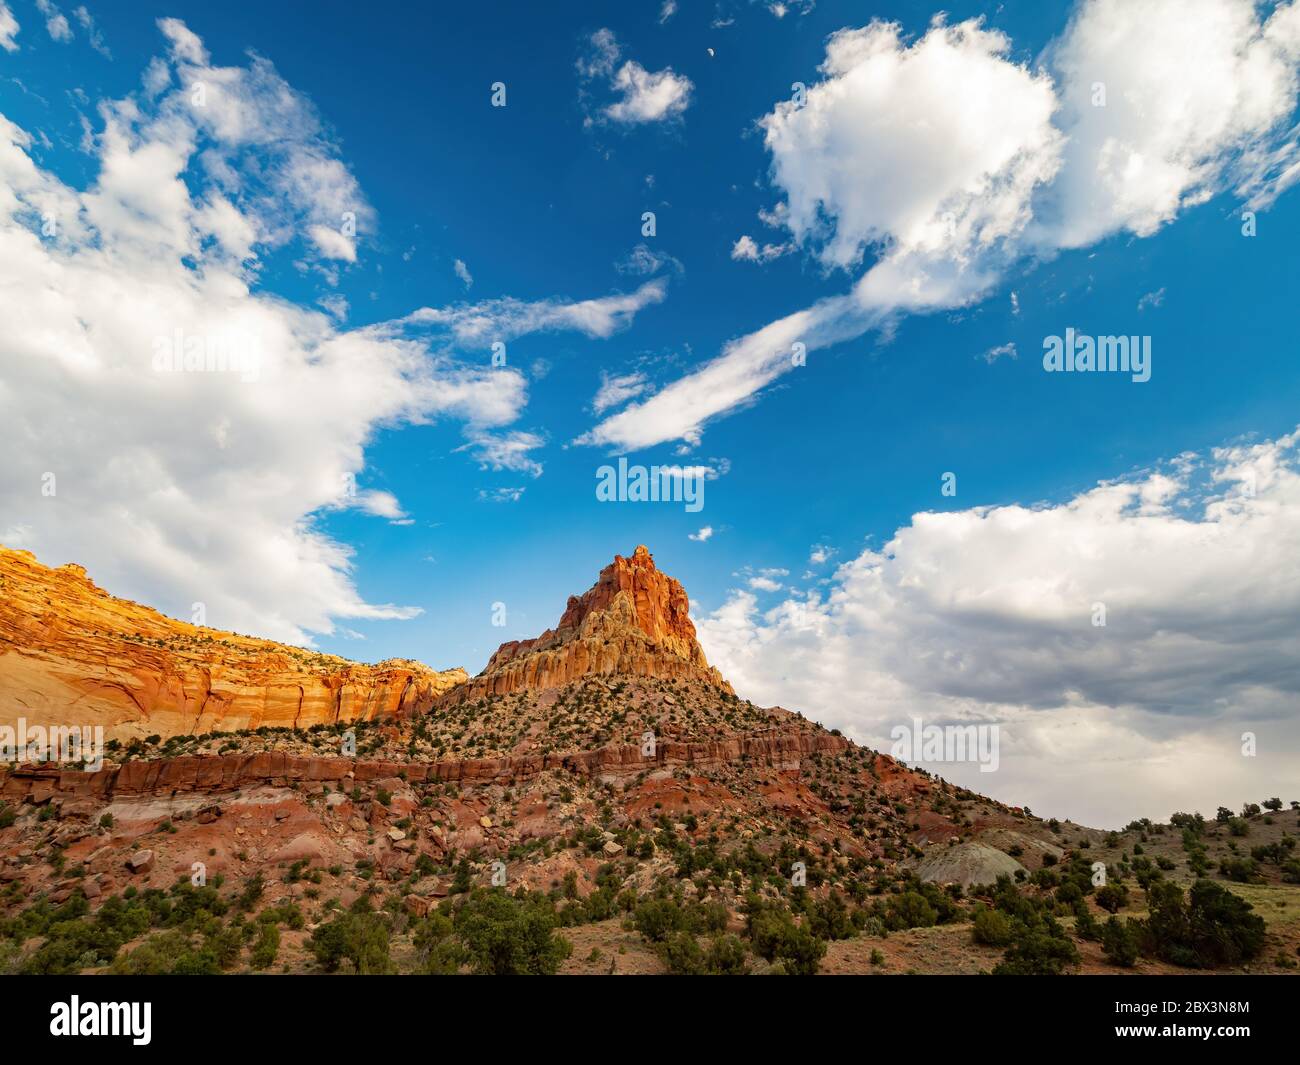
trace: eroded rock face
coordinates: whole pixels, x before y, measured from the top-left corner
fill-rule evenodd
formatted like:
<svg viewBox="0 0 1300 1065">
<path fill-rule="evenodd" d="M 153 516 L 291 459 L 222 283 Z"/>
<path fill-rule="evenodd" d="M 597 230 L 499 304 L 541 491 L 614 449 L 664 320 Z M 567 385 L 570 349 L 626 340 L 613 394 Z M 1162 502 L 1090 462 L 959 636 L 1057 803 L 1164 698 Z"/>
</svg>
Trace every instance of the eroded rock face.
<svg viewBox="0 0 1300 1065">
<path fill-rule="evenodd" d="M 921 880 L 945 885 L 955 883 L 967 888 L 974 884 L 993 885 L 1001 874 L 1013 877 L 1018 873 L 1027 872 L 1019 862 L 1002 851 L 978 842 L 971 841 L 954 845 L 931 848 L 915 865 L 915 871 Z"/>
<path fill-rule="evenodd" d="M 464 670 L 435 671 L 417 662 L 393 659 L 371 666 L 307 650 L 185 623 L 102 591 L 74 564 L 55 569 L 42 566 L 31 553 L 0 548 L 0 725 L 14 725 L 20 717 L 30 726 L 103 726 L 106 738 L 123 739 L 283 726 L 305 728 L 315 724 L 387 718 L 425 709 L 440 695 L 468 678 Z"/>
<path fill-rule="evenodd" d="M 850 746 L 845 738 L 803 726 L 734 736 L 715 741 L 667 741 L 658 745 L 652 757 L 633 745 L 612 745 L 589 751 L 560 754 L 407 763 L 296 756 L 279 752 L 218 756 L 185 756 L 112 765 L 95 772 L 75 770 L 52 764 L 11 767 L 0 765 L 0 797 L 9 802 L 42 804 L 56 797 L 107 799 L 116 796 L 173 795 L 198 792 L 215 794 L 258 785 L 282 787 L 300 783 L 309 785 L 378 782 L 397 788 L 407 784 L 440 781 L 511 786 L 549 771 L 562 771 L 588 778 L 632 778 L 654 769 L 707 769 L 738 762 L 795 772 L 810 756 L 842 752 Z"/>
<path fill-rule="evenodd" d="M 582 596 L 571 596 L 558 626 L 534 639 L 502 643 L 483 672 L 446 697 L 455 702 L 518 690 L 560 687 L 589 674 L 623 674 L 670 679 L 678 678 L 700 680 L 731 693 L 731 686 L 708 664 L 689 616 L 689 600 L 680 582 L 658 570 L 648 549 L 643 544 L 629 557 L 619 556 L 602 570 L 595 585 Z"/>
</svg>

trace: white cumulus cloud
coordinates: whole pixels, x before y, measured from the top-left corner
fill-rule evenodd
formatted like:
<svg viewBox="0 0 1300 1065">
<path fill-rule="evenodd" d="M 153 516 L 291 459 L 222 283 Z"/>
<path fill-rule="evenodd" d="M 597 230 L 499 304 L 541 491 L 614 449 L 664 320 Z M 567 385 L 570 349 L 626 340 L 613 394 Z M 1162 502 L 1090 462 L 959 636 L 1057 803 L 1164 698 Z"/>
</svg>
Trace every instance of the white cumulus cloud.
<svg viewBox="0 0 1300 1065">
<path fill-rule="evenodd" d="M 1300 9 L 1293 0 L 1262 16 L 1252 0 L 1083 0 L 1037 68 L 1016 60 L 1011 39 L 974 19 L 948 26 L 940 15 L 920 38 L 908 42 L 898 25 L 877 20 L 830 36 L 819 81 L 809 86 L 803 99 L 780 102 L 760 123 L 771 158 L 771 179 L 783 197 L 762 219 L 788 229 L 792 242 L 808 248 L 830 270 L 856 274 L 852 287 L 732 340 L 711 360 L 591 428 L 581 442 L 632 449 L 677 440 L 696 445 L 707 422 L 741 408 L 799 362 L 790 357 L 796 342 L 808 353 L 890 325 L 901 316 L 955 308 L 984 299 L 1023 259 L 1048 257 L 1125 230 L 1143 237 L 1218 191 L 1233 188 L 1261 208 L 1300 178 L 1300 139 L 1294 131 L 1300 44 Z M 747 235 L 733 245 L 733 258 L 762 261 L 767 250 Z"/>
<path fill-rule="evenodd" d="M 51 0 L 36 0 L 37 9 L 46 19 L 46 26 L 48 34 L 53 40 L 66 43 L 74 39 L 68 20 Z"/>
<path fill-rule="evenodd" d="M 1252 0 L 1091 0 L 1078 6 L 1066 32 L 1048 54 L 1060 87 L 1061 127 L 1069 133 L 1062 173 L 1044 210 L 1042 239 L 1058 247 L 1083 247 L 1119 229 L 1147 237 L 1188 207 L 1204 201 L 1234 179 L 1243 180 L 1250 163 L 1283 142 L 1295 144 L 1290 128 L 1297 92 L 1297 61 L 1300 57 L 1300 17 L 1293 2 L 1280 5 L 1264 23 Z"/>
<path fill-rule="evenodd" d="M 103 102 L 87 146 L 94 164 L 85 185 L 70 184 L 34 161 L 32 135 L 0 113 L 0 431 L 0 530 L 50 564 L 82 562 L 103 587 L 181 616 L 202 600 L 214 625 L 296 642 L 335 630 L 338 619 L 411 617 L 411 606 L 368 602 L 355 587 L 351 549 L 324 532 L 322 514 L 351 508 L 400 525 L 412 521 L 395 492 L 367 486 L 366 449 L 378 430 L 451 418 L 463 423 L 470 454 L 486 467 L 538 472 L 530 453 L 541 438 L 509 427 L 527 403 L 526 379 L 517 369 L 461 360 L 455 334 L 435 347 L 418 322 L 398 321 L 347 330 L 309 299 L 301 305 L 259 288 L 258 262 L 268 249 L 289 246 L 308 258 L 323 226 L 333 230 L 352 211 L 363 232 L 374 216 L 310 104 L 258 56 L 243 67 L 213 67 L 201 40 L 178 20 L 161 21 L 169 55 L 151 66 L 141 95 Z M 652 287 L 632 296 L 577 305 L 499 303 L 513 336 L 534 328 L 576 329 L 590 336 L 606 335 L 663 292 Z M 443 318 L 471 338 L 486 314 L 460 311 Z"/>
<path fill-rule="evenodd" d="M 6 0 L 0 0 L 0 47 L 10 52 L 16 51 L 18 47 L 15 39 L 20 29 L 20 26 Z"/>
<path fill-rule="evenodd" d="M 980 507 L 955 512 L 917 514 L 878 551 L 868 550 L 839 567 L 826 593 L 796 593 L 762 611 L 751 591 L 740 591 L 696 625 L 711 661 L 750 699 L 798 708 L 885 751 L 893 728 L 912 722 L 997 724 L 1001 731 L 1001 766 L 991 775 L 970 764 L 928 766 L 945 777 L 1038 811 L 1109 826 L 1194 805 L 1205 812 L 1277 792 L 1295 779 L 1300 732 L 1294 710 L 1300 691 L 1300 436 L 1299 432 L 1275 441 L 1217 449 L 1203 457 L 1188 456 L 1128 481 L 1105 483 L 1056 505 Z M 1258 757 L 1241 756 L 1242 733 L 1257 735 Z"/>
<path fill-rule="evenodd" d="M 599 119 L 621 125 L 633 125 L 667 121 L 681 116 L 689 105 L 694 87 L 690 79 L 673 71 L 671 67 L 652 72 L 634 59 L 622 60 L 622 50 L 611 30 L 601 28 L 589 37 L 587 54 L 578 62 L 578 69 L 584 83 L 583 96 L 585 101 L 589 93 L 587 85 L 598 80 L 604 84 L 606 91 L 619 98 L 599 108 Z"/>
</svg>

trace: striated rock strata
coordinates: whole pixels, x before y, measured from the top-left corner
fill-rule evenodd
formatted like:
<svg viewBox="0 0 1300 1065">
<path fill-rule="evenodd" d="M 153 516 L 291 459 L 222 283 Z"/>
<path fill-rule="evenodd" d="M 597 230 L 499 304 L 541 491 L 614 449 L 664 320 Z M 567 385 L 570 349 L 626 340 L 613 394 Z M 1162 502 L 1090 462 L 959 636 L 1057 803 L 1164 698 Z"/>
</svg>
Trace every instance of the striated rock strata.
<svg viewBox="0 0 1300 1065">
<path fill-rule="evenodd" d="M 622 674 L 669 679 L 681 678 L 702 681 L 732 694 L 732 689 L 717 670 L 709 666 L 689 616 L 689 600 L 680 582 L 658 570 L 646 546 L 638 546 L 630 558 L 617 555 L 601 572 L 595 585 L 580 597 L 571 596 L 558 626 L 531 640 L 503 642 L 482 672 L 445 698 L 457 702 L 489 695 L 503 695 L 522 689 L 556 688 L 591 674 Z"/>
<path fill-rule="evenodd" d="M 44 567 L 28 552 L 0 548 L 0 725 L 14 725 L 21 717 L 30 726 L 104 726 L 106 737 L 124 739 L 280 726 L 305 728 L 316 724 L 389 718 L 429 708 L 437 697 L 468 678 L 464 670 L 435 671 L 417 662 L 395 659 L 371 665 L 177 621 L 148 608 L 109 595 L 94 584 L 81 566 Z"/>
<path fill-rule="evenodd" d="M 359 782 L 397 777 L 413 783 L 440 781 L 509 785 L 551 770 L 564 770 L 586 777 L 619 778 L 643 773 L 648 769 L 705 768 L 738 761 L 795 771 L 808 756 L 840 752 L 851 746 L 844 737 L 803 727 L 737 735 L 710 741 L 662 741 L 648 759 L 635 745 L 611 745 L 593 751 L 433 762 L 391 762 L 296 756 L 280 752 L 235 755 L 191 756 L 123 763 L 94 772 L 67 769 L 54 764 L 0 767 L 0 797 L 8 801 L 42 803 L 58 796 L 104 799 L 124 795 L 169 795 L 186 792 L 220 792 L 260 784 L 284 786 L 297 782 L 338 783 L 348 779 Z"/>
</svg>

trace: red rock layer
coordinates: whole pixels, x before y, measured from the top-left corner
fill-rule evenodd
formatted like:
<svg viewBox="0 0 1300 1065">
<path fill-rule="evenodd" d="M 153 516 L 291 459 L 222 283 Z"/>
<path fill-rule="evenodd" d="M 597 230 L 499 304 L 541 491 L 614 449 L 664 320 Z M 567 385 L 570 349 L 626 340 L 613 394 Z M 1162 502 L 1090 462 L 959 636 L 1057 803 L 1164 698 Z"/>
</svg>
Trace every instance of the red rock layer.
<svg viewBox="0 0 1300 1065">
<path fill-rule="evenodd" d="M 796 770 L 807 756 L 844 751 L 850 742 L 834 734 L 802 728 L 743 734 L 712 741 L 659 741 L 654 756 L 647 759 L 637 745 L 616 745 L 585 752 L 434 762 L 405 763 L 297 756 L 276 752 L 220 756 L 188 756 L 146 761 L 133 761 L 94 772 L 67 770 L 56 765 L 0 767 L 0 797 L 10 801 L 42 803 L 57 796 L 106 799 L 121 795 L 168 795 L 191 792 L 220 792 L 260 784 L 283 786 L 296 782 L 330 783 L 384 779 L 403 775 L 408 782 L 444 781 L 508 784 L 551 770 L 565 770 L 583 776 L 632 776 L 647 770 L 687 766 L 703 768 L 741 760 L 784 770 Z"/>
<path fill-rule="evenodd" d="M 29 726 L 104 726 L 106 739 L 228 731 L 265 726 L 308 727 L 315 724 L 388 718 L 428 708 L 436 697 L 468 678 L 464 670 L 435 671 L 415 661 L 391 660 L 372 666 L 281 644 L 188 624 L 103 592 L 76 564 L 54 569 L 40 565 L 31 553 L 0 548 L 0 724 L 13 725 L 22 717 Z"/>
<path fill-rule="evenodd" d="M 580 597 L 571 596 L 558 626 L 533 639 L 503 643 L 493 655 L 484 671 L 447 697 L 455 702 L 518 690 L 558 687 L 590 674 L 624 674 L 671 679 L 697 679 L 731 692 L 731 686 L 708 664 L 689 616 L 689 600 L 681 583 L 658 570 L 647 547 L 639 545 L 630 558 L 618 555 L 602 570 L 595 585 Z"/>
</svg>

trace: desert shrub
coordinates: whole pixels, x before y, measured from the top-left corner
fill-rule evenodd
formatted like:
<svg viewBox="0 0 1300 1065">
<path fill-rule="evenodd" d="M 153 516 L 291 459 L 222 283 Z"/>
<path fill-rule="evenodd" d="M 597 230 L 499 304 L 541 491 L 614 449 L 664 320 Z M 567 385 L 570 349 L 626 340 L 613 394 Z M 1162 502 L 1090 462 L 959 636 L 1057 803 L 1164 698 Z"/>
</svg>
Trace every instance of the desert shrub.
<svg viewBox="0 0 1300 1065">
<path fill-rule="evenodd" d="M 1219 864 L 1219 870 L 1222 875 L 1229 880 L 1241 883 L 1261 883 L 1265 879 L 1260 872 L 1258 862 L 1252 858 L 1230 858 L 1221 860 Z"/>
<path fill-rule="evenodd" d="M 261 872 L 246 880 L 244 888 L 237 900 L 236 905 L 241 911 L 251 911 L 262 896 L 265 888 L 264 879 Z"/>
<path fill-rule="evenodd" d="M 277 956 L 280 944 L 280 934 L 278 926 L 272 922 L 262 922 L 260 926 L 261 930 L 258 940 L 251 953 L 250 962 L 251 968 L 255 970 L 263 970 L 273 964 Z"/>
<path fill-rule="evenodd" d="M 706 971 L 706 962 L 705 955 L 694 935 L 684 931 L 675 931 L 668 935 L 660 945 L 659 953 L 671 973 L 678 975 L 703 975 Z"/>
<path fill-rule="evenodd" d="M 467 951 L 469 963 L 475 973 L 495 975 L 553 975 L 572 950 L 571 944 L 556 931 L 558 920 L 552 903 L 543 896 L 533 895 L 521 899 L 509 896 L 498 890 L 479 889 L 456 911 L 453 919 L 456 933 Z"/>
<path fill-rule="evenodd" d="M 461 859 L 457 866 L 453 881 L 449 888 L 449 894 L 454 895 L 465 894 L 471 891 L 472 883 L 472 869 L 467 859 Z"/>
<path fill-rule="evenodd" d="M 1289 835 L 1284 835 L 1280 840 L 1270 844 L 1256 846 L 1251 849 L 1251 858 L 1260 863 L 1269 863 L 1281 866 L 1290 855 L 1296 847 L 1296 839 Z"/>
<path fill-rule="evenodd" d="M 744 975 L 749 971 L 746 952 L 743 942 L 735 935 L 725 934 L 713 937 L 706 954 L 706 971 L 712 975 Z"/>
<path fill-rule="evenodd" d="M 665 941 L 672 933 L 686 930 L 688 923 L 687 913 L 671 899 L 650 899 L 638 904 L 633 914 L 633 922 L 635 929 L 649 941 L 656 943 Z"/>
<path fill-rule="evenodd" d="M 1113 915 L 1129 903 L 1129 894 L 1127 889 L 1123 884 L 1109 883 L 1095 891 L 1095 900 L 1100 907 Z"/>
<path fill-rule="evenodd" d="M 1081 939 L 1091 941 L 1100 941 L 1102 930 L 1091 910 L 1083 899 L 1079 899 L 1071 908 L 1075 918 L 1074 934 Z"/>
<path fill-rule="evenodd" d="M 1117 916 L 1111 916 L 1103 926 L 1101 938 L 1103 952 L 1106 958 L 1114 964 L 1121 967 L 1130 967 L 1136 962 L 1140 952 L 1140 938 L 1137 930 L 1131 927 L 1128 921 L 1121 921 Z"/>
<path fill-rule="evenodd" d="M 1056 897 L 1057 901 L 1066 905 L 1071 906 L 1079 902 L 1083 899 L 1083 892 L 1073 880 L 1062 883 L 1056 892 Z"/>
<path fill-rule="evenodd" d="M 468 953 L 455 937 L 453 922 L 444 913 L 434 912 L 418 925 L 413 936 L 413 943 L 416 949 L 419 970 L 429 975 L 455 975 L 468 959 Z"/>
<path fill-rule="evenodd" d="M 770 961 L 780 961 L 785 971 L 792 975 L 815 975 L 827 948 L 826 942 L 817 938 L 807 929 L 796 924 L 790 914 L 785 909 L 759 903 L 758 907 L 751 904 L 746 927 L 756 953 Z"/>
<path fill-rule="evenodd" d="M 328 972 L 337 972 L 344 962 L 350 963 L 352 972 L 361 975 L 385 974 L 392 970 L 389 954 L 389 928 L 385 917 L 372 912 L 350 912 L 341 915 L 315 929 L 307 944 L 319 964 Z"/>
<path fill-rule="evenodd" d="M 992 909 L 981 909 L 976 913 L 973 925 L 973 938 L 976 943 L 997 947 L 1004 947 L 1010 944 L 1012 937 L 1011 923 L 1002 912 Z"/>
<path fill-rule="evenodd" d="M 1013 925 L 1013 939 L 1002 960 L 992 971 L 996 975 L 1061 975 L 1067 967 L 1075 965 L 1079 962 L 1078 950 L 1057 922 L 1048 915 L 1031 924 L 1019 923 Z"/>
<path fill-rule="evenodd" d="M 225 970 L 235 965 L 239 958 L 244 942 L 243 928 L 233 920 L 230 927 L 214 929 L 207 939 L 206 944 L 213 954 L 220 969 Z"/>
<path fill-rule="evenodd" d="M 1166 882 L 1154 883 L 1148 891 L 1149 916 L 1145 922 L 1137 922 L 1143 952 L 1175 964 L 1193 968 L 1207 968 L 1236 964 L 1256 956 L 1264 946 L 1265 926 L 1250 904 L 1219 884 L 1206 880 L 1198 880 L 1193 885 L 1188 899 L 1177 885 Z"/>
<path fill-rule="evenodd" d="M 293 930 L 302 930 L 305 926 L 305 918 L 299 906 L 290 900 L 276 907 L 264 910 L 256 917 L 259 923 L 271 922 L 278 925 L 282 924 Z"/>
<path fill-rule="evenodd" d="M 706 933 L 717 933 L 725 930 L 729 917 L 727 907 L 722 902 L 709 902 L 697 904 L 688 908 L 690 927 L 697 932 Z"/>
<path fill-rule="evenodd" d="M 151 936 L 130 952 L 124 952 L 115 959 L 110 970 L 114 975 L 215 975 L 221 972 L 220 964 L 215 951 L 206 946 L 196 946 L 191 937 L 178 929 L 171 929 Z"/>
<path fill-rule="evenodd" d="M 842 896 L 836 891 L 832 890 L 826 898 L 817 901 L 810 909 L 807 919 L 810 932 L 819 939 L 840 940 L 852 937 L 856 930 L 849 910 Z"/>
<path fill-rule="evenodd" d="M 83 969 L 109 963 L 121 945 L 120 940 L 88 922 L 75 919 L 52 924 L 46 932 L 46 941 L 21 964 L 20 973 L 27 975 L 69 975 L 78 973 Z"/>
<path fill-rule="evenodd" d="M 740 939 L 733 935 L 714 936 L 706 952 L 701 948 L 695 936 L 689 932 L 678 931 L 670 934 L 659 947 L 658 952 L 671 973 L 679 975 L 744 975 L 748 970 L 745 948 Z"/>
<path fill-rule="evenodd" d="M 886 907 L 886 924 L 892 930 L 899 930 L 917 927 L 929 927 L 938 923 L 938 915 L 935 909 L 924 895 L 915 891 L 907 891 L 890 899 Z"/>
</svg>

